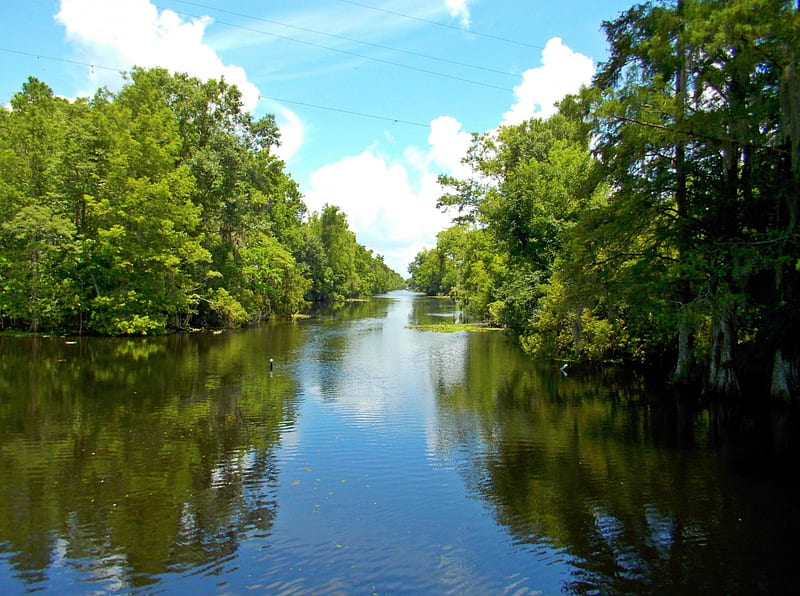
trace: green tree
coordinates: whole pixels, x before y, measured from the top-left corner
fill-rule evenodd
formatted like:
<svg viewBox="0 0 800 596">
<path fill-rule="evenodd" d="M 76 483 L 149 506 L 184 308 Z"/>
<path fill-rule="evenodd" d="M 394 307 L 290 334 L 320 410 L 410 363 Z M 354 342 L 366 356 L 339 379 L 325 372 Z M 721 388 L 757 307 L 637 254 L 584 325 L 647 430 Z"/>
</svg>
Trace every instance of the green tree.
<svg viewBox="0 0 800 596">
<path fill-rule="evenodd" d="M 440 295 L 448 295 L 455 285 L 457 274 L 453 260 L 446 252 L 437 247 L 426 249 L 418 253 L 408 268 L 410 275 L 409 285 L 414 290 L 431 296 Z"/>
<path fill-rule="evenodd" d="M 401 276 L 388 267 L 381 256 L 377 256 L 357 242 L 356 236 L 349 228 L 346 215 L 337 206 L 325 205 L 320 213 L 312 213 L 304 227 L 302 245 L 299 251 L 298 261 L 311 278 L 311 287 L 307 295 L 311 301 L 323 303 L 335 303 L 346 299 L 367 296 L 403 287 L 405 283 Z"/>
<path fill-rule="evenodd" d="M 79 306 L 79 297 L 69 274 L 78 256 L 78 246 L 75 240 L 75 229 L 70 221 L 39 205 L 29 205 L 19 210 L 11 219 L 0 224 L 0 316 L 28 327 L 33 333 L 45 327 L 51 329 L 59 326 L 63 318 L 71 314 Z"/>
<path fill-rule="evenodd" d="M 314 273 L 312 292 L 313 300 L 321 302 L 336 302 L 345 298 L 357 296 L 360 283 L 357 276 L 355 259 L 357 242 L 354 234 L 349 228 L 345 214 L 337 206 L 325 205 L 320 213 L 313 213 L 307 224 L 309 235 L 314 238 L 313 243 L 317 245 L 316 262 L 310 264 Z"/>
<path fill-rule="evenodd" d="M 23 86 L 22 91 L 12 97 L 10 103 L 12 111 L 3 117 L 3 158 L 8 170 L 4 172 L 4 178 L 12 183 L 16 191 L 16 204 L 23 205 L 38 202 L 46 203 L 51 200 L 54 189 L 54 181 L 53 172 L 63 131 L 66 100 L 55 97 L 53 91 L 44 83 L 31 76 Z"/>
<path fill-rule="evenodd" d="M 299 312 L 306 304 L 304 297 L 312 282 L 303 277 L 295 259 L 284 246 L 273 237 L 263 234 L 255 241 L 251 241 L 249 245 L 241 250 L 240 256 L 241 270 L 243 305 L 247 312 L 256 320 L 263 320 L 275 314 L 287 316 Z"/>
<path fill-rule="evenodd" d="M 194 185 L 188 168 L 179 164 L 180 141 L 177 122 L 171 110 L 161 99 L 162 90 L 146 77 L 138 77 L 138 71 L 132 83 L 123 88 L 112 103 L 105 104 L 101 111 L 108 120 L 110 129 L 109 166 L 98 195 L 85 197 L 89 211 L 96 224 L 96 236 L 89 241 L 93 295 L 91 301 L 91 327 L 102 333 L 140 333 L 163 332 L 170 323 L 181 328 L 184 316 L 194 308 L 196 287 L 193 270 L 209 262 L 209 254 L 202 246 L 196 233 L 201 217 L 201 209 L 190 201 Z"/>
<path fill-rule="evenodd" d="M 784 110 L 798 35 L 797 9 L 790 2 L 741 0 L 726 2 L 679 2 L 674 6 L 639 5 L 605 26 L 611 46 L 611 58 L 599 72 L 596 83 L 604 95 L 596 113 L 600 155 L 609 168 L 615 195 L 609 214 L 631 221 L 634 213 L 647 214 L 648 225 L 638 227 L 637 241 L 642 249 L 617 258 L 650 269 L 663 284 L 652 286 L 651 303 L 671 286 L 675 306 L 663 312 L 661 327 L 677 329 L 678 376 L 685 374 L 688 339 L 686 321 L 696 321 L 697 351 L 704 357 L 708 386 L 714 393 L 735 394 L 741 390 L 736 353 L 744 336 L 753 344 L 780 343 L 786 351 L 775 348 L 775 368 L 782 370 L 784 393 L 795 386 L 796 370 L 793 345 L 794 328 L 780 325 L 786 331 L 768 334 L 782 307 L 792 302 L 794 271 L 785 265 L 798 252 L 790 231 L 792 206 L 797 196 L 790 156 L 791 135 Z M 764 292 L 764 279 L 772 270 L 775 280 L 772 291 Z M 620 235 L 609 226 L 604 226 L 609 236 Z M 776 297 L 787 289 L 788 302 Z"/>
<path fill-rule="evenodd" d="M 280 138 L 273 115 L 256 118 L 242 110 L 240 90 L 222 80 L 205 81 L 160 69 L 133 68 L 119 93 L 99 89 L 93 98 L 71 102 L 56 97 L 48 86 L 31 77 L 11 100 L 12 109 L 0 111 L 0 285 L 0 324 L 37 330 L 44 327 L 109 334 L 146 334 L 201 325 L 239 325 L 296 313 L 306 305 L 305 296 L 325 301 L 370 294 L 401 286 L 403 280 L 370 251 L 357 243 L 343 213 L 331 207 L 304 223 L 306 208 L 296 184 L 274 152 Z"/>
<path fill-rule="evenodd" d="M 499 131 L 476 136 L 466 160 L 473 170 L 473 179 L 463 181 L 443 177 L 439 180 L 453 191 L 440 197 L 439 206 L 457 208 L 462 221 L 473 227 L 441 234 L 436 248 L 451 257 L 458 272 L 454 294 L 470 316 L 503 324 L 524 335 L 535 332 L 538 303 L 568 233 L 584 211 L 605 197 L 599 171 L 588 150 L 588 126 L 578 118 L 560 114 L 546 120 L 534 119 L 515 126 L 503 126 Z"/>
<path fill-rule="evenodd" d="M 75 229 L 60 198 L 57 171 L 59 158 L 70 107 L 68 101 L 55 97 L 48 85 L 30 77 L 20 92 L 11 98 L 11 110 L 0 113 L 0 167 L 3 171 L 0 192 L 0 316 L 10 325 L 37 331 L 41 328 L 51 329 L 61 326 L 64 320 L 79 312 L 80 298 L 73 278 L 74 268 L 81 257 Z"/>
</svg>

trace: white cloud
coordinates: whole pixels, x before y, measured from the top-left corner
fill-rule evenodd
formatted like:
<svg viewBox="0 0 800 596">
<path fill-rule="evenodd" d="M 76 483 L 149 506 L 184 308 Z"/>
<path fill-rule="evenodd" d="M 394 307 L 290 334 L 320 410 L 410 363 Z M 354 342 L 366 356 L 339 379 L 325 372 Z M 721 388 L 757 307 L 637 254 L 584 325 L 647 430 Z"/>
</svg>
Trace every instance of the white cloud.
<svg viewBox="0 0 800 596">
<path fill-rule="evenodd" d="M 450 216 L 436 209 L 436 201 L 443 191 L 437 181 L 438 173 L 443 172 L 462 175 L 464 166 L 460 162 L 471 141 L 471 136 L 462 130 L 459 122 L 450 116 L 432 120 L 427 149 L 407 148 L 402 162 L 393 162 L 381 155 L 377 149 L 370 148 L 355 156 L 349 156 L 319 169 L 310 176 L 309 190 L 305 193 L 304 200 L 310 211 L 319 211 L 325 203 L 339 206 L 347 215 L 351 227 L 357 235 L 359 242 L 383 255 L 392 268 L 405 276 L 408 264 L 421 249 L 435 245 L 436 234 L 450 224 Z"/>
<path fill-rule="evenodd" d="M 270 110 L 275 113 L 280 132 L 280 145 L 275 152 L 282 160 L 287 161 L 298 152 L 303 142 L 305 134 L 305 128 L 300 118 L 291 110 L 283 106 L 275 104 Z"/>
<path fill-rule="evenodd" d="M 389 265 L 400 273 L 405 274 L 406 265 L 421 246 L 435 242 L 435 236 L 450 220 L 435 208 L 439 188 L 433 175 L 423 174 L 417 187 L 412 184 L 407 164 L 392 163 L 369 149 L 356 156 L 349 156 L 319 169 L 310 176 L 310 190 L 305 193 L 304 200 L 310 211 L 319 211 L 325 203 L 338 206 L 347 214 L 350 227 L 356 234 L 359 242 L 383 255 Z"/>
<path fill-rule="evenodd" d="M 454 18 L 458 18 L 464 28 L 470 27 L 471 17 L 468 5 L 469 0 L 445 0 L 446 5 L 450 13 Z"/>
<path fill-rule="evenodd" d="M 438 173 L 448 173 L 462 179 L 474 174 L 462 161 L 473 139 L 454 117 L 442 116 L 431 121 L 427 148 L 409 147 L 404 150 L 402 161 L 390 161 L 373 148 L 323 167 L 312 174 L 305 201 L 311 211 L 318 211 L 326 203 L 337 205 L 348 215 L 348 219 L 360 242 L 386 257 L 387 263 L 399 272 L 405 274 L 407 265 L 421 249 L 435 245 L 436 234 L 450 224 L 450 216 L 436 209 L 435 204 L 442 191 L 436 179 Z M 542 66 L 527 70 L 520 85 L 515 88 L 517 101 L 505 115 L 502 124 L 517 124 L 534 116 L 548 117 L 557 111 L 554 104 L 567 94 L 577 92 L 582 85 L 590 83 L 595 68 L 591 59 L 572 50 L 563 44 L 560 38 L 552 38 L 542 52 Z"/>
<path fill-rule="evenodd" d="M 547 118 L 557 112 L 554 104 L 568 94 L 577 92 L 581 86 L 589 84 L 594 73 L 594 65 L 592 59 L 572 50 L 564 44 L 559 37 L 549 39 L 542 53 L 542 66 L 526 70 L 523 74 L 523 80 L 514 90 L 518 101 L 504 115 L 503 124 L 511 125 L 518 124 L 533 117 Z"/>
<path fill-rule="evenodd" d="M 431 146 L 429 157 L 430 161 L 441 168 L 445 172 L 458 177 L 466 177 L 470 173 L 468 167 L 461 162 L 472 142 L 472 135 L 465 131 L 461 131 L 461 125 L 455 118 L 448 116 L 442 116 L 430 122 L 431 130 L 428 136 L 428 141 Z"/>
<path fill-rule="evenodd" d="M 185 72 L 203 79 L 224 77 L 226 81 L 237 85 L 242 92 L 245 108 L 251 110 L 255 107 L 259 94 L 258 89 L 249 81 L 243 68 L 233 65 L 225 65 L 214 49 L 202 41 L 207 28 L 213 21 L 209 16 L 186 20 L 169 9 L 160 10 L 148 0 L 128 0 L 124 2 L 104 0 L 61 0 L 61 8 L 55 19 L 65 27 L 67 38 L 80 46 L 101 64 L 127 70 L 133 66 L 152 67 L 159 66 L 174 71 Z"/>
<path fill-rule="evenodd" d="M 60 11 L 54 18 L 65 27 L 67 39 L 77 44 L 86 55 L 84 60 L 129 71 L 132 66 L 165 68 L 173 72 L 185 72 L 202 80 L 222 79 L 237 86 L 242 93 L 243 106 L 246 111 L 253 111 L 260 99 L 259 89 L 250 81 L 244 68 L 234 65 L 226 65 L 214 49 L 204 41 L 206 29 L 214 20 L 208 16 L 186 19 L 169 9 L 161 10 L 149 0 L 61 0 Z M 283 145 L 277 150 L 282 159 L 287 160 L 299 149 L 303 138 L 303 126 L 297 115 L 282 106 L 278 113 Z M 119 85 L 119 78 L 107 69 L 92 69 L 89 82 L 94 88 L 105 85 L 112 87 Z"/>
</svg>

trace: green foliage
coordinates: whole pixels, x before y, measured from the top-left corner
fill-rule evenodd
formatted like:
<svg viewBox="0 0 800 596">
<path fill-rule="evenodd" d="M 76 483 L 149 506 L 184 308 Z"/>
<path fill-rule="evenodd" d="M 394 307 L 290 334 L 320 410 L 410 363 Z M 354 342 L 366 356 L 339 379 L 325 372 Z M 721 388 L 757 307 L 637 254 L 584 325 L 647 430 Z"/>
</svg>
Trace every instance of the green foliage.
<svg viewBox="0 0 800 596">
<path fill-rule="evenodd" d="M 473 169 L 472 179 L 439 178 L 446 189 L 439 206 L 458 210 L 459 220 L 490 239 L 476 251 L 444 234 L 435 249 L 419 254 L 413 269 L 421 288 L 435 279 L 437 250 L 457 269 L 452 293 L 478 317 L 499 322 L 514 330 L 528 350 L 595 360 L 613 358 L 675 362 L 673 380 L 685 383 L 705 374 L 708 390 L 726 395 L 742 392 L 741 378 L 748 376 L 754 386 L 788 400 L 800 396 L 799 254 L 800 162 L 800 75 L 797 65 L 800 42 L 800 10 L 795 3 L 779 0 L 680 1 L 637 5 L 604 25 L 610 45 L 609 60 L 599 68 L 593 87 L 563 101 L 558 114 L 476 137 L 465 162 Z M 758 362 L 744 362 L 740 350 L 760 355 Z"/>
<path fill-rule="evenodd" d="M 794 260 L 797 249 L 791 214 L 797 206 L 798 173 L 791 160 L 792 110 L 782 106 L 781 89 L 790 88 L 800 26 L 796 7 L 786 2 L 681 2 L 674 8 L 641 6 L 606 24 L 612 57 L 598 74 L 597 85 L 602 95 L 595 108 L 599 152 L 616 192 L 602 223 L 592 232 L 617 266 L 610 279 L 624 289 L 617 297 L 648 309 L 630 310 L 631 324 L 678 347 L 677 379 L 692 369 L 691 354 L 698 356 L 698 368 L 708 370 L 708 387 L 719 394 L 740 392 L 738 346 L 743 341 L 759 346 L 758 352 L 769 353 L 778 344 L 797 355 L 796 335 L 790 324 L 776 328 L 783 296 L 795 294 L 795 283 L 784 263 Z M 641 281 L 626 278 L 631 270 L 640 274 Z M 624 229 L 611 221 L 628 222 Z"/>
<path fill-rule="evenodd" d="M 303 277 L 294 258 L 276 238 L 262 234 L 248 247 L 240 251 L 241 278 L 243 282 L 242 295 L 242 302 L 247 312 L 256 313 L 263 318 L 275 313 L 286 316 L 293 314 L 303 309 L 306 304 L 304 297 L 312 282 Z"/>
<path fill-rule="evenodd" d="M 312 283 L 308 295 L 311 300 L 322 303 L 333 303 L 348 299 L 372 295 L 403 287 L 405 283 L 400 275 L 388 268 L 381 257 L 375 257 L 369 250 L 357 243 L 355 235 L 349 228 L 346 216 L 337 206 L 325 205 L 320 213 L 313 213 L 304 227 L 304 245 L 301 250 L 300 259 L 310 273 Z"/>
<path fill-rule="evenodd" d="M 12 110 L 0 112 L 0 285 L 0 327 L 54 329 L 119 335 L 150 334 L 203 325 L 235 326 L 295 314 L 307 306 L 307 300 L 371 294 L 402 286 L 402 279 L 357 242 L 343 215 L 333 208 L 324 212 L 316 237 L 314 220 L 304 223 L 306 209 L 296 185 L 272 150 L 280 141 L 273 115 L 256 120 L 242 110 L 239 90 L 223 81 L 203 81 L 161 69 L 133 69 L 125 86 L 116 94 L 99 90 L 93 99 L 70 102 L 57 98 L 45 84 L 31 77 L 11 100 Z"/>
<path fill-rule="evenodd" d="M 539 299 L 570 231 L 585 211 L 603 201 L 606 191 L 601 182 L 600 170 L 588 151 L 588 129 L 581 121 L 559 115 L 545 121 L 533 120 L 476 137 L 467 158 L 478 180 L 462 181 L 443 176 L 439 181 L 454 190 L 440 199 L 440 206 L 459 209 L 461 223 L 440 234 L 436 248 L 419 254 L 412 266 L 412 287 L 428 293 L 442 293 L 443 288 L 455 298 L 468 318 L 507 326 L 519 334 L 528 333 L 535 325 Z"/>
<path fill-rule="evenodd" d="M 218 288 L 209 292 L 208 299 L 208 303 L 213 323 L 218 326 L 233 327 L 242 325 L 248 320 L 248 313 L 240 303 L 236 299 L 231 296 L 225 288 Z"/>
<path fill-rule="evenodd" d="M 448 295 L 453 289 L 457 274 L 455 265 L 451 259 L 443 250 L 436 248 L 424 250 L 418 253 L 408 269 L 410 274 L 409 286 L 414 290 L 431 296 L 440 295 Z"/>
<path fill-rule="evenodd" d="M 0 313 L 14 321 L 27 322 L 31 331 L 49 327 L 75 309 L 79 299 L 69 273 L 77 260 L 79 247 L 75 241 L 75 229 L 71 222 L 60 216 L 53 214 L 46 206 L 30 205 L 22 208 L 0 226 L 0 244 L 3 248 L 0 257 Z"/>
</svg>

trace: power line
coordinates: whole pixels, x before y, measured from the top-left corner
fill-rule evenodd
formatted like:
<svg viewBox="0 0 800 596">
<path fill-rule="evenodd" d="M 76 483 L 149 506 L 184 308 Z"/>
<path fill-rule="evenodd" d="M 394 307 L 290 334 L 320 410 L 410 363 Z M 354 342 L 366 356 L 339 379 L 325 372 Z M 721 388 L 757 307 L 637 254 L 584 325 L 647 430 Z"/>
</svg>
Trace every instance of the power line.
<svg viewBox="0 0 800 596">
<path fill-rule="evenodd" d="M 185 0 L 171 0 L 177 3 L 213 10 L 241 17 L 273 24 L 396 52 L 509 76 L 520 76 L 516 74 L 481 66 L 396 48 L 289 24 L 235 12 Z M 394 66 L 462 82 L 488 87 L 508 92 L 513 90 L 507 88 L 396 62 L 382 59 L 307 41 L 221 21 L 214 19 L 219 24 L 293 42 Z M 282 102 L 395 123 L 427 128 L 429 124 L 304 102 L 260 95 L 258 99 L 264 99 Z M 126 70 L 81 61 L 44 55 L 6 48 L 0 48 L 4 52 L 36 58 L 83 66 L 125 74 Z M 338 1 L 368 9 L 445 28 L 462 31 L 459 27 L 348 0 Z M 517 45 L 540 49 L 541 46 L 470 30 L 470 34 Z M 177 11 L 173 11 L 186 17 L 200 19 L 197 15 Z"/>
<path fill-rule="evenodd" d="M 514 77 L 518 77 L 520 74 L 463 62 L 446 58 L 375 43 L 305 27 L 232 11 L 225 9 L 185 0 L 171 0 L 175 3 L 187 5 L 249 19 L 277 25 L 288 28 L 359 44 L 422 58 L 487 72 Z"/>
<path fill-rule="evenodd" d="M 260 95 L 258 99 L 263 99 L 293 104 L 351 115 L 392 122 L 396 124 L 402 124 L 425 128 L 429 128 L 429 124 L 422 123 L 383 116 L 336 108 L 303 102 L 269 96 L 264 96 Z"/>
<path fill-rule="evenodd" d="M 461 32 L 465 32 L 463 28 L 452 25 L 422 18 L 369 5 L 349 0 L 336 0 L 340 2 L 357 6 L 367 9 L 421 22 L 428 24 Z M 541 46 L 490 34 L 468 30 L 469 34 L 515 45 L 537 49 L 545 49 Z"/>
<path fill-rule="evenodd" d="M 394 66 L 431 75 L 494 89 L 506 92 L 512 92 L 513 90 L 509 88 L 439 72 L 413 66 L 379 58 L 369 56 L 346 50 L 335 48 L 321 44 L 268 32 L 262 30 L 226 22 L 214 19 L 216 23 L 234 28 L 252 32 L 267 36 L 317 48 L 323 49 L 380 63 Z M 176 14 L 195 19 L 200 19 L 197 15 L 181 11 L 173 10 Z"/>
<path fill-rule="evenodd" d="M 115 68 L 74 60 L 43 55 L 39 54 L 4 48 L 0 48 L 0 51 L 20 55 L 31 57 L 38 59 L 44 59 L 83 66 L 87 66 L 93 69 L 108 70 L 124 74 L 125 71 Z"/>
<path fill-rule="evenodd" d="M 391 122 L 397 124 L 401 124 L 419 127 L 428 128 L 429 124 L 411 121 L 402 119 L 327 106 L 271 96 L 259 95 L 258 98 L 272 101 L 281 102 L 335 112 L 367 118 Z M 0 47 L 0 51 L 34 58 L 38 60 L 42 59 L 83 66 L 125 74 L 127 71 L 118 68 L 106 66 L 74 60 L 55 57 Z"/>
</svg>

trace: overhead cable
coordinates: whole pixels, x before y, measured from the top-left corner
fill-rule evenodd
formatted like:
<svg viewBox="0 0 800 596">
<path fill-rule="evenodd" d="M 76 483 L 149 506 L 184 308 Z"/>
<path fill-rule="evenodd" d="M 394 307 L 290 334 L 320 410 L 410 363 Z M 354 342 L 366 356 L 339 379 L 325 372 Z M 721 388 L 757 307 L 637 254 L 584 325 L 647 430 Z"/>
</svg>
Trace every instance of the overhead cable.
<svg viewBox="0 0 800 596">
<path fill-rule="evenodd" d="M 270 101 L 281 102 L 335 112 L 373 119 L 392 122 L 393 123 L 428 128 L 430 124 L 426 124 L 397 118 L 332 107 L 271 96 L 259 95 L 258 98 Z M 106 66 L 74 60 L 55 57 L 23 51 L 0 47 L 0 51 L 40 59 L 55 61 L 89 67 L 95 69 L 107 70 L 121 74 L 126 74 L 127 71 L 118 68 Z"/>
<path fill-rule="evenodd" d="M 379 58 L 357 53 L 352 51 L 335 48 L 321 44 L 268 32 L 262 30 L 226 22 L 215 19 L 215 23 L 221 24 L 226 26 L 296 43 L 319 48 L 371 61 L 394 66 L 431 75 L 498 90 L 506 92 L 513 92 L 510 88 L 447 74 Z M 181 11 L 173 10 L 177 14 L 194 19 L 199 19 L 199 16 Z"/>
<path fill-rule="evenodd" d="M 397 124 L 402 124 L 426 128 L 431 125 L 422 123 L 394 118 L 360 112 L 336 108 L 281 98 L 270 96 L 259 95 L 259 99 L 264 99 L 274 101 L 287 103 L 309 107 L 346 114 L 387 121 Z"/>
<path fill-rule="evenodd" d="M 17 50 L 5 48 L 0 48 L 0 51 L 31 57 L 38 59 L 44 59 L 83 66 L 87 66 L 93 69 L 107 70 L 122 73 L 126 72 L 117 68 L 104 66 L 80 61 L 49 56 Z"/>
<path fill-rule="evenodd" d="M 537 49 L 545 49 L 541 46 L 490 34 L 471 30 L 466 30 L 461 27 L 422 18 L 357 2 L 350 0 L 337 0 L 337 1 L 388 14 L 440 27 L 467 33 L 477 36 L 491 39 L 515 45 Z"/>
<path fill-rule="evenodd" d="M 510 72 L 479 65 L 467 63 L 443 57 L 407 50 L 327 32 L 321 31 L 306 27 L 233 11 L 217 7 L 185 0 L 171 0 L 175 3 L 193 6 L 200 8 L 258 21 L 341 40 L 404 54 L 472 69 L 513 77 L 520 77 L 519 73 Z"/>
</svg>

